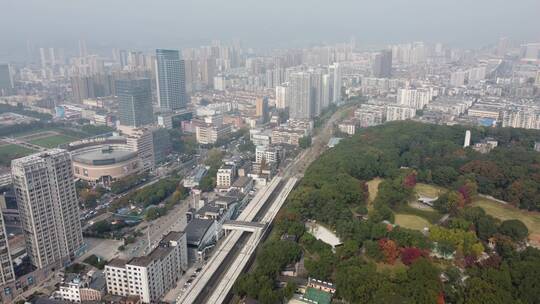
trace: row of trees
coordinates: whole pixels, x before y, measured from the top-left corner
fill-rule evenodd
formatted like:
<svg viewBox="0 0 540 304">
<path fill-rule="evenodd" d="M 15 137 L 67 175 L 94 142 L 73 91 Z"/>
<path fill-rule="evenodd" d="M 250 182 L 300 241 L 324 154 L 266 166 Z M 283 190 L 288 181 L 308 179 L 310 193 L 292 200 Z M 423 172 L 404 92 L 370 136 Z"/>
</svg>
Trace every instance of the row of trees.
<svg viewBox="0 0 540 304">
<path fill-rule="evenodd" d="M 149 178 L 149 177 L 148 173 L 141 173 L 143 174 L 131 175 L 129 176 L 119 180 L 112 183 L 110 187 L 111 188 L 111 192 L 115 194 L 119 194 L 131 189 L 141 184 Z"/>
<path fill-rule="evenodd" d="M 207 157 L 205 161 L 205 165 L 209 167 L 207 174 L 202 178 L 199 184 L 199 188 L 203 191 L 208 192 L 212 191 L 216 186 L 216 175 L 218 170 L 221 166 L 223 162 L 222 160 L 225 154 L 223 151 L 214 148 L 208 151 Z"/>
<path fill-rule="evenodd" d="M 0 113 L 3 113 L 10 112 L 35 118 L 36 118 L 43 121 L 47 121 L 52 119 L 52 114 L 42 113 L 25 109 L 22 105 L 20 106 L 14 106 L 6 104 L 0 104 Z"/>
<path fill-rule="evenodd" d="M 140 206 L 142 209 L 152 205 L 158 205 L 176 191 L 182 192 L 187 192 L 186 190 L 182 190 L 183 186 L 179 184 L 180 179 L 176 177 L 168 177 L 170 178 L 163 179 L 151 185 L 133 192 L 113 202 L 109 208 L 110 210 L 115 211 L 121 208 L 134 204 Z"/>
</svg>

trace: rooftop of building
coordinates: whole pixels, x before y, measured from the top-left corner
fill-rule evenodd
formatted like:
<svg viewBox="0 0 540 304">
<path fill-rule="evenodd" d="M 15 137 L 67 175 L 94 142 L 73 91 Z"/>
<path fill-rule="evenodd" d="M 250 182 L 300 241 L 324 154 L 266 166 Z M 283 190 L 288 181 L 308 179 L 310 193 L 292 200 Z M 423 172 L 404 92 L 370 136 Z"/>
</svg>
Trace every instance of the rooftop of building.
<svg viewBox="0 0 540 304">
<path fill-rule="evenodd" d="M 126 142 L 126 138 L 122 136 L 112 135 L 113 136 L 101 137 L 96 137 L 88 138 L 80 140 L 67 144 L 67 149 L 71 151 L 72 150 L 74 150 L 82 148 L 96 145 L 111 144 L 125 144 Z"/>
<path fill-rule="evenodd" d="M 187 238 L 187 244 L 199 245 L 202 240 L 207 232 L 213 224 L 214 221 L 209 219 L 205 219 L 193 218 L 188 224 L 185 229 L 185 231 Z"/>
<path fill-rule="evenodd" d="M 173 249 L 173 247 L 167 246 L 159 246 L 155 248 L 154 248 L 151 253 L 145 256 L 133 258 L 128 264 L 130 265 L 142 267 L 146 267 L 156 260 L 160 260 L 168 256 Z"/>
<path fill-rule="evenodd" d="M 235 200 L 233 201 L 238 201 L 242 200 L 245 196 L 246 195 L 239 190 L 235 189 L 230 189 L 225 196 L 220 196 L 217 200 L 217 201 L 221 201 L 221 198 L 224 198 L 231 199 L 231 203 L 233 198 Z"/>
<path fill-rule="evenodd" d="M 241 188 L 246 186 L 251 182 L 252 178 L 247 176 L 242 176 L 235 180 L 234 184 L 233 182 L 233 187 L 237 187 Z"/>
<path fill-rule="evenodd" d="M 180 239 L 181 239 L 184 234 L 184 232 L 182 231 L 172 231 L 165 235 L 165 237 L 161 240 L 164 242 L 177 241 Z"/>
<path fill-rule="evenodd" d="M 197 180 L 200 180 L 206 173 L 208 171 L 206 167 L 202 166 L 198 166 L 195 170 L 193 174 L 192 175 L 193 178 Z"/>
<path fill-rule="evenodd" d="M 503 106 L 488 104 L 475 104 L 471 106 L 469 110 L 471 110 L 492 111 L 496 112 L 500 111 L 503 107 Z"/>
<path fill-rule="evenodd" d="M 218 195 L 215 199 L 214 201 L 220 203 L 227 203 L 229 204 L 238 201 L 238 197 L 237 197 L 236 193 L 228 193 L 225 195 Z"/>
<path fill-rule="evenodd" d="M 103 276 L 101 272 L 100 275 L 96 275 L 92 276 L 92 279 L 89 285 L 89 288 L 96 290 L 104 290 L 106 286 L 106 280 L 104 276 Z"/>
<path fill-rule="evenodd" d="M 346 119 L 348 120 L 344 120 L 338 124 L 342 125 L 355 125 L 359 122 L 355 119 Z"/>
<path fill-rule="evenodd" d="M 118 258 L 114 258 L 108 262 L 107 266 L 121 268 L 125 267 L 125 266 L 127 263 L 127 261 L 123 259 Z"/>
<path fill-rule="evenodd" d="M 278 127 L 273 130 L 273 132 L 279 132 L 290 133 L 294 133 L 304 135 L 305 133 L 305 131 L 303 130 L 293 129 L 285 127 Z"/>
<path fill-rule="evenodd" d="M 234 168 L 234 166 L 233 165 L 225 164 L 223 165 L 218 169 L 221 170 L 233 170 Z"/>
<path fill-rule="evenodd" d="M 82 163 L 90 165 L 108 165 L 123 162 L 137 157 L 137 152 L 126 149 L 113 148 L 112 146 L 104 146 L 85 152 L 79 154 L 73 155 L 73 161 Z"/>
<path fill-rule="evenodd" d="M 207 213 L 220 214 L 221 208 L 212 204 L 206 204 L 197 211 L 197 214 L 202 215 L 206 214 Z"/>
<path fill-rule="evenodd" d="M 55 149 L 50 149 L 45 151 L 39 152 L 20 158 L 16 159 L 12 161 L 12 165 L 31 163 L 40 162 L 44 159 L 50 156 L 54 156 L 63 154 L 68 152 L 66 150 L 57 148 L 53 148 Z"/>
<path fill-rule="evenodd" d="M 34 304 L 60 304 L 71 303 L 68 301 L 60 300 L 56 300 L 43 297 L 40 297 L 33 301 Z"/>
<path fill-rule="evenodd" d="M 65 273 L 63 279 L 64 284 L 70 284 L 68 283 L 75 284 L 80 284 L 84 282 L 86 278 L 84 275 L 81 275 L 77 273 Z"/>
</svg>

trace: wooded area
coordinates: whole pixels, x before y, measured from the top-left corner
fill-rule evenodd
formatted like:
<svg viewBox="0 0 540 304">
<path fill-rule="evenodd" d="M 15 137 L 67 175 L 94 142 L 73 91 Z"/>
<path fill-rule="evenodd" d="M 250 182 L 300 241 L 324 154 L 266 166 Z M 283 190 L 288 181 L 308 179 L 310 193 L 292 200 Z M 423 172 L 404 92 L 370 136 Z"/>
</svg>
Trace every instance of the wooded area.
<svg viewBox="0 0 540 304">
<path fill-rule="evenodd" d="M 283 303 L 291 294 L 289 285 L 282 289 L 276 288 L 275 280 L 284 266 L 302 259 L 308 276 L 335 282 L 337 287 L 336 297 L 354 303 L 540 303 L 540 250 L 523 246 L 529 232 L 520 220 L 500 221 L 488 215 L 480 207 L 472 207 L 471 200 L 479 192 L 506 200 L 523 209 L 540 210 L 540 153 L 533 151 L 534 141 L 540 138 L 540 132 L 515 129 L 473 129 L 473 142 L 489 136 L 499 141 L 499 147 L 487 154 L 481 154 L 469 148 L 463 150 L 464 126 L 449 127 L 407 122 L 398 122 L 363 130 L 325 153 L 309 167 L 302 181 L 290 195 L 286 204 L 278 216 L 270 240 L 259 250 L 254 271 L 241 277 L 234 288 L 236 295 L 253 297 L 263 303 Z M 429 234 L 392 225 L 396 211 L 408 208 L 417 182 L 433 183 L 450 189 L 441 195 L 434 205 L 437 210 L 450 215 L 448 221 L 430 228 Z M 344 243 L 333 253 L 331 247 L 307 233 L 303 223 L 308 220 L 313 220 L 335 231 Z M 378 193 L 369 212 L 366 204 L 369 196 L 367 182 L 378 177 L 385 178 L 378 186 Z M 292 241 L 282 235 L 293 235 L 299 242 Z"/>
</svg>

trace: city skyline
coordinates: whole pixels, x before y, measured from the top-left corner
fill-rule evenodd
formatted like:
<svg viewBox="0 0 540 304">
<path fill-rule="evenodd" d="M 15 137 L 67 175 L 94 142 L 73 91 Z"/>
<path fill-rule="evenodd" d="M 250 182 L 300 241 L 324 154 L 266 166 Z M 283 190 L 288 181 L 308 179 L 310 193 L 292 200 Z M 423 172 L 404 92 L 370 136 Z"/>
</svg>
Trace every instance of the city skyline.
<svg viewBox="0 0 540 304">
<path fill-rule="evenodd" d="M 296 0 L 292 1 L 146 0 L 83 1 L 61 0 L 6 0 L 0 25 L 0 303 L 131 303 L 135 304 L 266 303 L 447 303 L 540 304 L 540 118 L 540 0 L 444 0 Z"/>
<path fill-rule="evenodd" d="M 92 4 L 62 0 L 44 2 L 32 0 L 22 1 L 7 1 L 6 6 L 9 13 L 0 20 L 0 31 L 5 43 L 0 50 L 0 59 L 12 57 L 25 52 L 27 42 L 37 45 L 57 46 L 75 49 L 77 40 L 84 39 L 97 49 L 125 46 L 141 49 L 149 49 L 159 46 L 167 48 L 181 48 L 207 43 L 213 40 L 240 40 L 253 47 L 298 47 L 321 43 L 333 43 L 355 37 L 358 42 L 364 45 L 384 45 L 392 42 L 413 41 L 443 42 L 460 46 L 478 47 L 489 43 L 503 36 L 514 37 L 517 41 L 534 40 L 540 38 L 536 29 L 540 27 L 540 21 L 534 13 L 540 11 L 540 2 L 532 0 L 521 0 L 517 2 L 479 0 L 472 2 L 463 0 L 455 1 L 439 1 L 413 0 L 414 3 L 394 0 L 361 2 L 346 0 L 335 2 L 317 1 L 308 3 L 304 0 L 291 3 L 283 1 L 253 4 L 245 0 L 229 2 L 211 0 L 178 2 L 172 1 L 161 1 L 160 5 L 151 6 L 143 1 L 117 1 L 113 2 L 93 1 Z M 104 4 L 108 9 L 99 11 L 99 23 L 93 16 L 99 6 Z M 118 27 L 114 24 L 126 24 L 127 28 Z M 159 9 L 168 6 L 168 11 Z M 48 13 L 42 14 L 45 9 Z"/>
</svg>

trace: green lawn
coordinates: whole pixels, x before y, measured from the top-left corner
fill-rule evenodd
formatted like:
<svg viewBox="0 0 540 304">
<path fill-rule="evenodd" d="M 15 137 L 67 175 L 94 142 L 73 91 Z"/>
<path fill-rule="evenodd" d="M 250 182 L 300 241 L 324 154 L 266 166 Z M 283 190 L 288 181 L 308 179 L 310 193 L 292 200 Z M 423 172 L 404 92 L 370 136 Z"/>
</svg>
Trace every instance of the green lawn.
<svg viewBox="0 0 540 304">
<path fill-rule="evenodd" d="M 8 144 L 10 145 L 5 145 L 0 147 L 0 165 L 6 166 L 10 166 L 11 160 L 25 156 L 33 153 L 37 152 L 30 149 L 17 145 L 13 144 Z"/>
<path fill-rule="evenodd" d="M 32 145 L 33 144 L 44 147 L 45 148 L 54 148 L 58 146 L 59 145 L 69 143 L 74 141 L 78 139 L 75 138 L 70 136 L 64 135 L 54 135 L 46 137 L 37 139 L 29 141 Z"/>
<path fill-rule="evenodd" d="M 536 242 L 540 243 L 540 213 L 536 212 L 531 212 L 519 209 L 512 206 L 503 204 L 486 198 L 478 197 L 473 202 L 473 206 L 478 206 L 482 208 L 490 215 L 502 221 L 512 219 L 517 219 L 521 221 L 528 227 L 530 234 L 530 238 Z"/>
<path fill-rule="evenodd" d="M 406 214 L 395 214 L 395 224 L 396 224 L 405 228 L 417 230 L 422 230 L 426 227 L 430 227 L 431 225 L 427 220 L 421 217 L 416 215 Z"/>
<path fill-rule="evenodd" d="M 402 206 L 398 207 L 395 211 L 396 214 L 404 214 L 416 216 L 420 217 L 426 220 L 430 223 L 435 224 L 440 220 L 443 215 L 441 215 L 438 211 L 430 209 L 422 209 L 413 207 L 409 205 L 405 205 L 407 206 Z"/>
<path fill-rule="evenodd" d="M 416 192 L 419 196 L 424 196 L 433 198 L 438 197 L 438 196 L 446 191 L 447 190 L 443 188 L 438 186 L 428 184 L 418 183 L 414 188 Z"/>
</svg>

